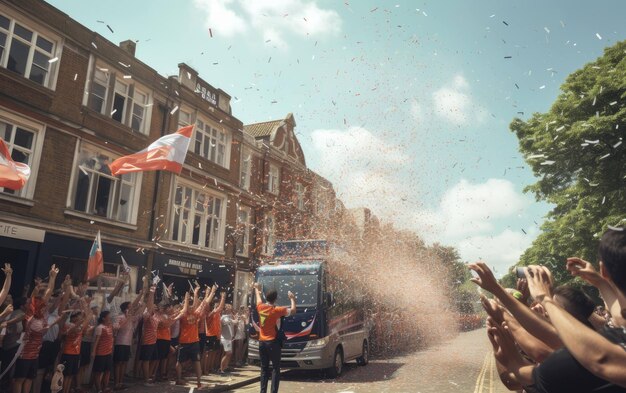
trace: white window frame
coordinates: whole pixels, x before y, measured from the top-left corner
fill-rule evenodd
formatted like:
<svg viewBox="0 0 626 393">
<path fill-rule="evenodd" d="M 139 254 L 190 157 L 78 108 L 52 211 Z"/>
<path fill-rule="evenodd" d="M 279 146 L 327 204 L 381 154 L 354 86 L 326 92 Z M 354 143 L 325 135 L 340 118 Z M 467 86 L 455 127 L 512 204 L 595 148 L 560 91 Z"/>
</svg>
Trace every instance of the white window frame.
<svg viewBox="0 0 626 393">
<path fill-rule="evenodd" d="M 10 20 L 9 30 L 0 27 L 0 31 L 7 35 L 3 52 L 0 58 L 0 67 L 8 70 L 7 65 L 10 51 L 10 47 L 14 38 L 29 46 L 29 52 L 24 75 L 20 75 L 36 84 L 40 83 L 30 80 L 30 73 L 32 69 L 35 51 L 40 52 L 46 55 L 51 59 L 56 57 L 58 60 L 52 63 L 48 63 L 48 71 L 45 78 L 44 83 L 40 85 L 51 90 L 55 90 L 62 48 L 62 38 L 32 21 L 25 22 L 19 17 L 7 9 L 2 9 L 0 14 Z M 16 23 L 29 30 L 33 33 L 30 43 L 21 37 L 15 35 L 14 31 Z M 52 49 L 49 53 L 36 45 L 38 36 L 52 43 Z"/>
<path fill-rule="evenodd" d="M 247 148 L 243 148 L 241 153 L 240 176 L 240 187 L 248 192 L 250 190 L 250 186 L 252 171 L 252 151 Z"/>
<path fill-rule="evenodd" d="M 279 167 L 273 164 L 270 164 L 268 174 L 268 181 L 267 188 L 269 192 L 275 195 L 278 195 L 280 190 L 280 171 Z"/>
<path fill-rule="evenodd" d="M 263 234 L 263 242 L 262 253 L 265 255 L 271 256 L 273 253 L 276 241 L 275 235 L 276 229 L 275 215 L 272 213 L 267 213 L 264 215 Z"/>
<path fill-rule="evenodd" d="M 194 115 L 193 111 L 184 107 L 181 107 L 178 112 L 178 129 L 191 125 L 195 123 L 194 119 Z M 183 114 L 189 116 L 188 122 L 183 119 L 182 120 Z"/>
<path fill-rule="evenodd" d="M 194 153 L 224 168 L 229 169 L 230 165 L 231 135 L 227 130 L 202 116 L 196 116 L 195 123 L 193 141 L 192 139 Z M 224 148 L 223 157 L 223 163 L 218 161 L 220 145 Z M 197 152 L 197 146 L 200 141 L 199 150 Z"/>
<path fill-rule="evenodd" d="M 174 183 L 170 200 L 173 201 L 170 214 L 169 231 L 171 241 L 203 249 L 207 249 L 214 252 L 224 253 L 225 249 L 224 245 L 226 221 L 226 210 L 227 196 L 212 190 L 198 188 L 192 184 L 180 180 Z M 201 194 L 207 197 L 221 200 L 219 213 L 216 217 L 215 204 L 213 201 L 211 204 L 213 210 L 210 214 L 206 212 L 200 213 L 201 226 L 198 237 L 202 244 L 195 244 L 192 242 L 193 238 L 193 223 L 189 224 L 189 220 L 194 220 L 197 213 L 195 201 L 190 202 L 189 207 L 184 207 L 185 192 L 184 189 L 190 189 L 192 198 L 197 200 L 197 195 Z M 217 238 L 211 237 L 210 240 L 213 244 L 206 244 L 207 218 L 218 222 Z M 176 219 L 175 218 L 177 212 L 182 209 L 186 210 L 188 214 L 187 218 L 188 222 L 185 224 L 183 219 L 184 215 L 179 213 L 181 218 L 179 220 L 177 234 L 178 239 L 174 239 Z M 177 191 L 178 187 L 183 187 L 183 192 L 181 198 L 181 206 L 177 202 Z M 184 242 L 182 235 L 184 229 Z"/>
<path fill-rule="evenodd" d="M 104 153 L 113 160 L 119 157 L 120 155 L 100 146 L 78 139 L 76 143 L 69 190 L 66 202 L 66 207 L 72 211 L 82 214 L 121 223 L 127 224 L 136 225 L 139 207 L 139 202 L 141 194 L 142 180 L 143 173 L 139 172 L 134 173 L 131 177 L 135 181 L 122 180 L 122 176 L 110 176 L 91 169 L 79 166 L 81 146 L 86 149 Z M 88 194 L 86 205 L 86 211 L 82 210 L 77 210 L 74 205 L 76 192 L 77 192 L 79 172 L 86 173 L 97 172 L 98 176 L 103 176 L 116 182 L 110 186 L 115 186 L 115 190 L 119 189 L 119 184 L 134 184 L 134 188 L 131 200 L 126 203 L 132 203 L 129 212 L 129 219 L 125 221 L 117 219 L 119 212 L 119 206 L 112 205 L 112 211 L 107 210 L 107 216 L 99 215 L 89 209 L 90 205 L 90 198 L 92 191 L 92 178 L 90 178 Z M 112 194 L 119 198 L 121 191 Z"/>
<path fill-rule="evenodd" d="M 129 128 L 133 132 L 137 132 L 144 135 L 149 135 L 154 99 L 152 91 L 131 78 L 124 78 L 129 73 L 113 68 L 91 56 L 89 62 L 89 76 L 86 80 L 85 85 L 85 93 L 83 97 L 83 106 L 114 120 L 113 115 L 118 113 L 113 108 L 115 97 L 117 93 L 125 98 L 119 123 Z M 106 82 L 106 88 L 104 100 L 102 106 L 99 111 L 92 107 L 91 102 L 91 97 L 95 96 L 100 99 L 103 98 L 93 92 L 92 87 L 93 83 L 104 84 L 101 82 Z M 139 130 L 133 129 L 134 110 L 136 106 L 140 106 L 144 108 L 143 116 Z M 107 80 L 96 80 L 97 71 L 104 73 Z M 145 103 L 140 103 L 137 102 L 139 93 L 145 97 Z M 120 88 L 125 86 L 125 92 Z"/>
<path fill-rule="evenodd" d="M 236 255 L 241 256 L 248 257 L 249 255 L 250 236 L 252 227 L 252 208 L 247 206 L 239 206 L 237 213 L 237 225 L 236 230 L 237 242 L 235 243 Z M 247 216 L 247 220 L 243 223 L 240 219 L 240 212 L 245 212 Z M 243 248 L 242 252 L 239 251 L 238 242 L 241 236 L 243 243 Z"/>
<path fill-rule="evenodd" d="M 34 196 L 38 172 L 45 135 L 46 125 L 41 123 L 36 122 L 8 111 L 0 106 L 0 121 L 11 124 L 13 127 L 12 139 L 15 137 L 15 127 L 19 127 L 34 133 L 33 146 L 31 150 L 32 161 L 29 165 L 31 172 L 30 176 L 24 187 L 13 194 L 5 193 L 4 191 L 0 191 L 0 196 L 15 197 L 19 197 L 32 200 Z M 9 151 L 12 152 L 12 145 L 10 141 L 5 141 L 9 147 Z M 4 189 L 0 187 L 0 190 Z"/>
<path fill-rule="evenodd" d="M 294 190 L 296 197 L 296 205 L 298 209 L 298 210 L 303 211 L 305 210 L 305 188 L 303 184 L 299 182 L 296 182 L 294 186 Z"/>
</svg>

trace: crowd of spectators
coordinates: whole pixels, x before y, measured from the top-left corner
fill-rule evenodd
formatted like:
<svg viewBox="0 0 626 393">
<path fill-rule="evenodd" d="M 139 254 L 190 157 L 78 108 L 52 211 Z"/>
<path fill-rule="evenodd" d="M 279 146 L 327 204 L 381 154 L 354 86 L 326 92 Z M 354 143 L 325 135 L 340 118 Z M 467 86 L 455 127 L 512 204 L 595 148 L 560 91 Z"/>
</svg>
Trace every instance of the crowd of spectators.
<svg viewBox="0 0 626 393">
<path fill-rule="evenodd" d="M 554 286 L 550 270 L 544 266 L 532 265 L 519 269 L 518 289 L 511 290 L 501 287 L 486 263 L 480 262 L 468 265 L 477 274 L 472 280 L 483 289 L 491 293 L 493 298 L 481 297 L 481 302 L 488 315 L 486 323 L 488 337 L 492 345 L 500 380 L 510 390 L 532 393 L 575 392 L 626 392 L 626 231 L 619 228 L 607 230 L 600 239 L 598 269 L 591 263 L 576 257 L 568 258 L 563 265 L 571 273 L 599 291 L 603 304 L 597 304 L 580 288 L 572 286 Z"/>
<path fill-rule="evenodd" d="M 10 264 L 4 264 L 5 279 L 0 295 L 0 391 L 19 393 L 61 392 L 81 392 L 93 388 L 97 392 L 126 389 L 125 376 L 131 372 L 149 386 L 162 381 L 175 380 L 177 384 L 185 385 L 184 371 L 193 371 L 197 380 L 197 387 L 201 387 L 201 374 L 229 374 L 231 366 L 242 365 L 245 360 L 247 344 L 248 309 L 243 307 L 237 312 L 227 303 L 225 291 L 216 297 L 217 286 L 201 291 L 200 285 L 188 291 L 182 304 L 173 296 L 173 287 L 163 285 L 163 295 L 155 301 L 156 285 L 148 276 L 143 278 L 143 288 L 132 302 L 122 301 L 119 293 L 126 284 L 129 276 L 123 272 L 110 294 L 89 289 L 88 283 L 73 284 L 68 275 L 55 291 L 58 270 L 53 264 L 47 282 L 37 279 L 31 293 L 26 289 L 24 298 L 12 299 L 10 293 L 12 270 Z"/>
</svg>

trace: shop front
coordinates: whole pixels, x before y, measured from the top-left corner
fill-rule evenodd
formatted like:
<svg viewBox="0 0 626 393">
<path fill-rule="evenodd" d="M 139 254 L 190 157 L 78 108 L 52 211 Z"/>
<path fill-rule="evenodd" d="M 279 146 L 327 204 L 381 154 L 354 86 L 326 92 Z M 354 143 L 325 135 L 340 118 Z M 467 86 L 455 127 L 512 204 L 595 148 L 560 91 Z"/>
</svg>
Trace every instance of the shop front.
<svg viewBox="0 0 626 393">
<path fill-rule="evenodd" d="M 56 283 L 58 287 L 64 277 L 69 274 L 75 284 L 84 280 L 89 253 L 93 243 L 93 239 L 79 239 L 63 235 L 47 233 L 39 255 L 38 263 L 35 270 L 35 275 L 43 278 L 47 277 L 51 265 L 55 264 L 59 269 L 59 278 Z M 145 272 L 145 267 L 147 263 L 147 254 L 139 252 L 135 249 L 104 241 L 102 247 L 104 263 L 104 272 L 103 276 L 111 278 L 118 277 L 124 270 L 122 256 L 129 266 L 130 287 L 125 288 L 124 292 L 135 293 L 141 286 L 141 277 Z M 115 280 L 105 279 L 99 283 L 101 291 L 110 291 L 115 284 Z"/>
<path fill-rule="evenodd" d="M 160 275 L 165 285 L 173 284 L 174 292 L 177 298 L 183 300 L 186 291 L 190 289 L 190 285 L 194 286 L 196 282 L 203 287 L 206 285 L 211 286 L 216 283 L 219 287 L 218 291 L 226 291 L 228 302 L 232 301 L 233 289 L 235 278 L 235 269 L 232 264 L 211 258 L 205 258 L 188 254 L 160 253 L 155 255 L 152 269 Z"/>
<path fill-rule="evenodd" d="M 46 235 L 46 231 L 26 226 L 14 224 L 0 221 L 0 263 L 10 263 L 14 272 L 10 292 L 14 298 L 22 296 L 25 288 L 31 282 L 36 266 L 41 246 Z"/>
</svg>

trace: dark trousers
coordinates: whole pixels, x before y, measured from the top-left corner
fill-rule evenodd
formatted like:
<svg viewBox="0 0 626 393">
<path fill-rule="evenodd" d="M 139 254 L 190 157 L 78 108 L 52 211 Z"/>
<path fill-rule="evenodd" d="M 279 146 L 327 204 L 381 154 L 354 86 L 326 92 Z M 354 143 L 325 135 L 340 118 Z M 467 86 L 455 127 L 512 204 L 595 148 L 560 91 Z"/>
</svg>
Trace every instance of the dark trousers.
<svg viewBox="0 0 626 393">
<path fill-rule="evenodd" d="M 270 374 L 269 369 L 270 361 L 272 365 L 272 382 L 271 393 L 277 393 L 278 391 L 280 379 L 280 370 L 281 348 L 280 344 L 274 341 L 259 341 L 259 352 L 261 363 L 261 377 L 260 375 L 261 388 L 260 393 L 266 393 Z"/>
</svg>

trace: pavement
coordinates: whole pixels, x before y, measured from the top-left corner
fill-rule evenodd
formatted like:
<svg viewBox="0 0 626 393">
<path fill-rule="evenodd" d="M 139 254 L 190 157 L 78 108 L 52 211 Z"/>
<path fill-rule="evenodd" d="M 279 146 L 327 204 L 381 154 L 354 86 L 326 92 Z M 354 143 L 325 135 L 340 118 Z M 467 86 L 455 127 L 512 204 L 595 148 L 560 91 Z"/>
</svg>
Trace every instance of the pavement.
<svg viewBox="0 0 626 393">
<path fill-rule="evenodd" d="M 498 377 L 492 352 L 484 328 L 468 332 L 464 332 L 449 340 L 433 347 L 393 358 L 372 360 L 366 367 L 357 366 L 354 362 L 347 364 L 343 375 L 336 379 L 326 379 L 322 372 L 284 371 L 280 386 L 280 393 L 300 393 L 304 392 L 327 393 L 377 393 L 381 392 L 398 393 L 408 392 L 415 393 L 454 393 L 458 392 L 491 393 L 504 393 L 509 391 L 502 385 Z M 212 375 L 202 377 L 202 392 L 232 392 L 251 393 L 260 391 L 259 381 L 260 369 L 254 366 L 244 366 L 225 376 Z M 161 393 L 192 393 L 196 391 L 195 378 L 189 377 L 187 386 L 177 386 L 172 382 L 157 384 L 148 388 L 136 379 L 125 392 L 153 393 L 155 388 Z"/>
<path fill-rule="evenodd" d="M 244 366 L 237 368 L 230 373 L 224 376 L 213 374 L 201 378 L 202 387 L 200 392 L 220 392 L 235 391 L 244 386 L 252 384 L 259 381 L 260 375 L 260 368 L 253 366 Z M 121 392 L 154 393 L 156 388 L 160 393 L 178 393 L 199 391 L 196 387 L 196 377 L 187 376 L 186 380 L 188 384 L 183 386 L 175 385 L 174 381 L 155 383 L 154 386 L 145 386 L 138 380 L 126 380 L 128 388 Z"/>
</svg>

